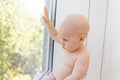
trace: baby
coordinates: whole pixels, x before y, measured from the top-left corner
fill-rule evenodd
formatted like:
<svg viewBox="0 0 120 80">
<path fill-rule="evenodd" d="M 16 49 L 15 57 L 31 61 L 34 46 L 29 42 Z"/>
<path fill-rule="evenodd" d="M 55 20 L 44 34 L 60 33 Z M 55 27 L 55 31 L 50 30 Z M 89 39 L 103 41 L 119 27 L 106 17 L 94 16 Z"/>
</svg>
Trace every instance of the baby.
<svg viewBox="0 0 120 80">
<path fill-rule="evenodd" d="M 46 7 L 44 9 L 44 14 L 46 14 L 42 17 L 44 21 L 47 26 L 48 31 L 52 39 L 61 45 L 62 45 L 63 51 L 61 54 L 61 61 L 60 59 L 58 65 L 56 65 L 55 70 L 52 76 L 48 76 L 43 79 L 44 80 L 85 80 L 85 78 L 86 78 L 89 65 L 90 60 L 89 57 L 89 53 L 87 49 L 84 44 L 84 42 L 88 34 L 89 28 L 89 24 L 86 18 L 78 14 L 74 14 L 67 17 L 61 25 L 57 31 L 54 26 L 48 18 L 48 11 Z"/>
</svg>

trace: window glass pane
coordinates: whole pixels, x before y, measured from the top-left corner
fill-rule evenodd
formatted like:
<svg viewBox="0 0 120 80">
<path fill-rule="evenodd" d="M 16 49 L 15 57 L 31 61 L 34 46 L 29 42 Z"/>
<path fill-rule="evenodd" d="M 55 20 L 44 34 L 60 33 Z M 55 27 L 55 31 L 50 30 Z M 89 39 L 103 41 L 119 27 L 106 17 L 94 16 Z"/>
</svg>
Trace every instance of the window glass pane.
<svg viewBox="0 0 120 80">
<path fill-rule="evenodd" d="M 43 14 L 44 0 L 0 0 L 0 80 L 32 80 L 36 74 L 40 73 L 42 69 L 42 61 L 43 43 L 43 39 L 44 27 L 43 27 L 41 18 L 40 18 Z"/>
</svg>

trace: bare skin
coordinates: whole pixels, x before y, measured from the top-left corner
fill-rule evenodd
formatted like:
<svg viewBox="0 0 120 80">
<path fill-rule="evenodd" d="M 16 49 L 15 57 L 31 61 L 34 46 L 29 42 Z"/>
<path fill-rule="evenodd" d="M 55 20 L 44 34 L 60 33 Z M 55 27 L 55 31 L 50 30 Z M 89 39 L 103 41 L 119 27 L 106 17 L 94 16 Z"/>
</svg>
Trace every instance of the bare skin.
<svg viewBox="0 0 120 80">
<path fill-rule="evenodd" d="M 59 28 L 59 30 L 57 31 L 54 26 L 51 22 L 48 17 L 48 11 L 46 7 L 44 9 L 44 14 L 43 19 L 45 23 L 47 26 L 48 31 L 52 39 L 61 45 L 62 45 L 63 49 L 62 53 L 61 54 L 62 59 L 60 59 L 58 64 L 56 64 L 56 66 L 55 71 L 53 76 L 48 76 L 43 79 L 44 80 L 82 80 L 85 76 L 86 78 L 88 68 L 89 66 L 89 54 L 87 49 L 84 44 L 84 41 L 88 33 L 89 29 L 89 24 L 86 18 L 85 17 L 78 14 L 71 15 L 67 18 L 64 21 Z"/>
</svg>

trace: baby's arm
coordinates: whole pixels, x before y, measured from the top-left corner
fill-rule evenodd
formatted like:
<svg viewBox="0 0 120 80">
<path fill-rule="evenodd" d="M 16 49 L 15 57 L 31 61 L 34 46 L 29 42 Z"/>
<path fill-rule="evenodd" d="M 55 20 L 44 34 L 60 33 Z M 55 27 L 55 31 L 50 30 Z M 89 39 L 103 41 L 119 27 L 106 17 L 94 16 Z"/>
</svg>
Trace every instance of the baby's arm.
<svg viewBox="0 0 120 80">
<path fill-rule="evenodd" d="M 89 60 L 84 58 L 85 57 L 79 57 L 75 63 L 75 64 L 72 74 L 65 78 L 64 80 L 79 80 L 83 78 L 87 75 L 87 71 L 89 63 Z"/>
<path fill-rule="evenodd" d="M 47 76 L 42 79 L 43 80 L 56 80 L 54 76 Z"/>
<path fill-rule="evenodd" d="M 47 26 L 48 31 L 52 39 L 61 44 L 62 44 L 61 39 L 59 35 L 57 30 L 56 30 L 54 26 L 51 22 L 48 17 L 48 11 L 46 7 L 44 9 L 44 16 L 42 17 L 44 21 Z"/>
</svg>

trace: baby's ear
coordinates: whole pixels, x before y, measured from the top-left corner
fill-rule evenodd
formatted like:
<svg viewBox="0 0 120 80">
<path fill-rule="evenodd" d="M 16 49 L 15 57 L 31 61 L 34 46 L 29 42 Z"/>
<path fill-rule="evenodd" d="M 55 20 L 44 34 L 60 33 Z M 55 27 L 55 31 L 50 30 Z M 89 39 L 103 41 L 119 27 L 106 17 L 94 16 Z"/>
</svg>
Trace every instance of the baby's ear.
<svg viewBox="0 0 120 80">
<path fill-rule="evenodd" d="M 85 35 L 80 35 L 80 41 L 84 41 L 86 37 Z"/>
</svg>

